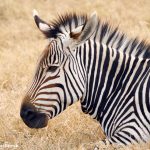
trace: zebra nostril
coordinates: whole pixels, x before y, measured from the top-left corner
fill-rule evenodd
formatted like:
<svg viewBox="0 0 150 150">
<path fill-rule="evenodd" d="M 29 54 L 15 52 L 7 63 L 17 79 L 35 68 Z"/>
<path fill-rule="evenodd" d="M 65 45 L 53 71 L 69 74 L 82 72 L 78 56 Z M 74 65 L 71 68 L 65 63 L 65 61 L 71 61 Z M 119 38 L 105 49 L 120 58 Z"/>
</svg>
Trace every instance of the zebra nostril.
<svg viewBox="0 0 150 150">
<path fill-rule="evenodd" d="M 31 120 L 35 118 L 36 117 L 36 113 L 32 110 L 27 110 L 26 113 L 26 118 L 27 120 Z"/>
<path fill-rule="evenodd" d="M 21 116 L 23 120 L 31 120 L 35 118 L 36 118 L 36 111 L 35 113 L 34 109 L 27 107 L 23 107 L 20 112 L 20 116 Z"/>
</svg>

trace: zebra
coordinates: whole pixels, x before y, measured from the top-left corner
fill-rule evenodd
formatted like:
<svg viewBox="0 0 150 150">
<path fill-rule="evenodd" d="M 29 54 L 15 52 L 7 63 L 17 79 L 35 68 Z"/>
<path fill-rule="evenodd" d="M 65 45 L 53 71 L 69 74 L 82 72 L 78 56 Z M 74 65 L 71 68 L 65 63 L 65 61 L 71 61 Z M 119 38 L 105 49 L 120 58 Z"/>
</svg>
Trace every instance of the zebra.
<svg viewBox="0 0 150 150">
<path fill-rule="evenodd" d="M 66 109 L 67 107 L 80 100 L 82 110 L 85 114 L 89 114 L 92 118 L 97 120 L 100 124 L 106 136 L 111 143 L 118 143 L 126 145 L 131 143 L 146 142 L 150 140 L 150 45 L 143 41 L 139 41 L 138 38 L 133 39 L 128 37 L 123 33 L 119 31 L 118 27 L 114 28 L 107 22 L 101 21 L 95 11 L 89 16 L 85 14 L 69 13 L 60 16 L 55 20 L 50 23 L 45 22 L 39 17 L 38 12 L 34 9 L 33 16 L 36 24 L 39 29 L 49 41 L 45 49 L 42 53 L 38 61 L 36 70 L 31 85 L 23 99 L 20 111 L 20 116 L 26 125 L 31 128 L 42 128 L 47 126 L 49 120 L 56 116 Z"/>
</svg>

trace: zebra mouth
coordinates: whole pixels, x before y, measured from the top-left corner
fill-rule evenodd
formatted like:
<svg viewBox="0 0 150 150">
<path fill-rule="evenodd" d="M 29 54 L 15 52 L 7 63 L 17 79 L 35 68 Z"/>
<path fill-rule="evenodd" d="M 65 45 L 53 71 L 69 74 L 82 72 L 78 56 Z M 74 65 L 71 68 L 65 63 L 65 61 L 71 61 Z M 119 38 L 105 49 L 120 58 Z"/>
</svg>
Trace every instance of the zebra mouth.
<svg viewBox="0 0 150 150">
<path fill-rule="evenodd" d="M 48 117 L 44 114 L 36 114 L 35 116 L 29 119 L 23 119 L 24 123 L 30 128 L 34 128 L 38 129 L 39 128 L 43 128 L 47 126 L 48 122 Z"/>
</svg>

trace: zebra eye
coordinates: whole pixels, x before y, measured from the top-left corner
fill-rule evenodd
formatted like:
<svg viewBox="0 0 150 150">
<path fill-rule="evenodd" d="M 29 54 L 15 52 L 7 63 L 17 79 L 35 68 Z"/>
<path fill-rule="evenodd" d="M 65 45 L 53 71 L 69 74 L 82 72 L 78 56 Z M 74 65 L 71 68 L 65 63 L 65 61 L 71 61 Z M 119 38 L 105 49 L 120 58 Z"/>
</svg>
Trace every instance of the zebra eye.
<svg viewBox="0 0 150 150">
<path fill-rule="evenodd" d="M 52 73 L 56 71 L 58 68 L 58 66 L 49 66 L 47 70 L 47 72 L 52 72 Z"/>
</svg>

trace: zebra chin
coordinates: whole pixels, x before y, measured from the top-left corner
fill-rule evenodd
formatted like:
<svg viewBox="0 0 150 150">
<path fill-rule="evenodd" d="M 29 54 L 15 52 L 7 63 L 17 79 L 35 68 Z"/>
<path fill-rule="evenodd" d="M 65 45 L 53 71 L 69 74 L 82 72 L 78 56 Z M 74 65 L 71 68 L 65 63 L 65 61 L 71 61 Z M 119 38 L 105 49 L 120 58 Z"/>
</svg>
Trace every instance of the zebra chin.
<svg viewBox="0 0 150 150">
<path fill-rule="evenodd" d="M 34 128 L 38 129 L 39 128 L 43 128 L 47 126 L 49 118 L 48 117 L 45 113 L 38 112 L 32 104 L 24 103 L 26 104 L 23 104 L 20 111 L 20 115 L 24 123 L 30 128 Z"/>
</svg>

